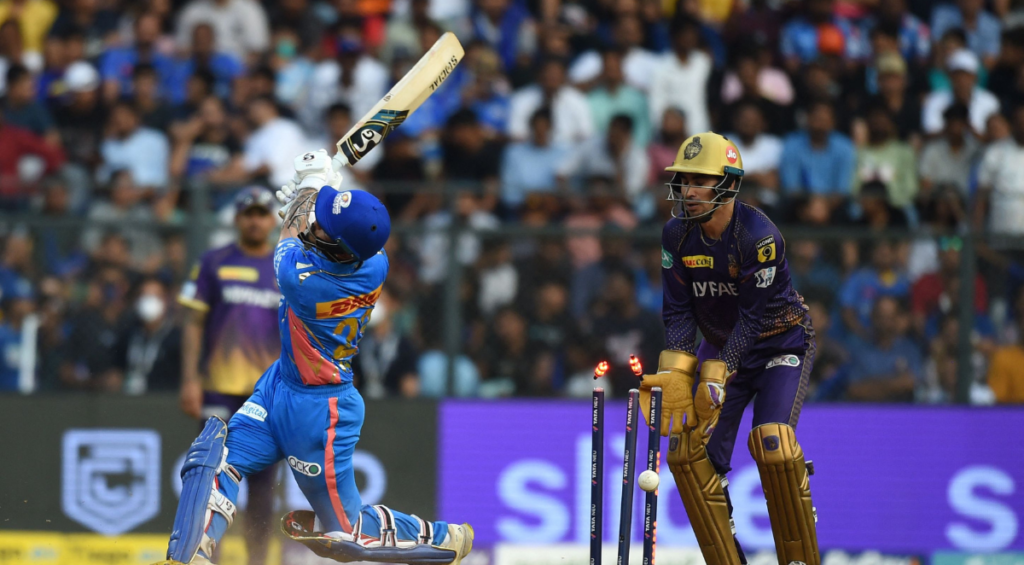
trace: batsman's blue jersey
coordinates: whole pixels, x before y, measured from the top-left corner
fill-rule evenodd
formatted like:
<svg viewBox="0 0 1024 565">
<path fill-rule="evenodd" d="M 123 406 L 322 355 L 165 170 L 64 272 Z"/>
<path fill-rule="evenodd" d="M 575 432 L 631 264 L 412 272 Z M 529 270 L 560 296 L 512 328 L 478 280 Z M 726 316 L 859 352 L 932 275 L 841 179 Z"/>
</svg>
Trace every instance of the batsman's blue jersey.
<svg viewBox="0 0 1024 565">
<path fill-rule="evenodd" d="M 706 341 L 720 351 L 719 356 L 733 372 L 743 365 L 760 363 L 763 356 L 770 356 L 790 347 L 803 348 L 804 331 L 788 332 L 801 323 L 807 312 L 802 298 L 792 287 L 785 255 L 785 243 L 776 226 L 760 210 L 737 201 L 731 221 L 719 240 L 706 239 L 697 223 L 675 218 L 666 223 L 662 236 L 663 308 L 667 348 L 694 353 L 696 330 L 700 329 Z M 793 339 L 793 344 L 782 342 Z"/>
<path fill-rule="evenodd" d="M 278 244 L 274 259 L 274 268 L 283 298 L 279 311 L 279 319 L 282 344 L 280 367 L 281 377 L 290 383 L 309 386 L 352 383 L 351 360 L 358 350 L 358 344 L 387 275 L 390 264 L 383 250 L 356 268 L 356 264 L 342 264 L 329 261 L 318 253 L 306 250 L 297 238 L 288 238 Z"/>
</svg>

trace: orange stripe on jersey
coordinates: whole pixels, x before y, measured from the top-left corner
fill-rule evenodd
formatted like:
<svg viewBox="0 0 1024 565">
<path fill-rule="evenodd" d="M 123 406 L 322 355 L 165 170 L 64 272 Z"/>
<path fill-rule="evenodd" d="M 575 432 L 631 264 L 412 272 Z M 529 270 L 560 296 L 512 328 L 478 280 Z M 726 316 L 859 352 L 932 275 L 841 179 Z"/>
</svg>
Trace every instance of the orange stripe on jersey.
<svg viewBox="0 0 1024 565">
<path fill-rule="evenodd" d="M 334 301 L 317 303 L 316 308 L 316 315 L 317 319 L 341 317 L 351 313 L 360 308 L 373 306 L 380 296 L 382 289 L 382 284 L 373 291 L 369 293 L 352 297 L 347 297 Z"/>
<path fill-rule="evenodd" d="M 314 345 L 310 339 L 314 339 L 305 324 L 297 317 L 292 309 L 288 307 L 288 325 L 291 341 L 293 359 L 304 385 L 313 385 L 336 384 L 341 382 L 341 376 L 337 366 L 323 355 Z"/>
<path fill-rule="evenodd" d="M 343 531 L 347 533 L 352 533 L 352 526 L 348 519 L 338 493 L 335 463 L 334 443 L 336 436 L 336 427 L 338 420 L 338 397 L 331 397 L 329 401 L 330 421 L 327 433 L 324 467 L 329 496 L 333 509 L 337 516 Z"/>
</svg>

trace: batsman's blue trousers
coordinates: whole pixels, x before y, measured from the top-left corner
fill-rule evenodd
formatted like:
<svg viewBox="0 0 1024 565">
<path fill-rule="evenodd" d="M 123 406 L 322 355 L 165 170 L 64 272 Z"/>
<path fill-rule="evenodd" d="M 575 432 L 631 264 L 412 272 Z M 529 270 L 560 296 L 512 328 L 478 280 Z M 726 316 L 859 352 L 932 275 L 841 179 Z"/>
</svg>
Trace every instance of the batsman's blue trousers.
<svg viewBox="0 0 1024 565">
<path fill-rule="evenodd" d="M 229 421 L 226 445 L 228 452 L 227 462 L 244 476 L 254 474 L 283 459 L 287 459 L 297 483 L 323 525 L 323 531 L 351 533 L 362 513 L 362 538 L 380 536 L 380 521 L 372 506 L 363 506 L 355 480 L 352 459 L 364 419 L 365 408 L 362 397 L 352 384 L 327 385 L 308 387 L 292 384 L 280 378 L 277 361 L 259 380 L 251 397 Z M 420 523 L 409 515 L 394 510 L 398 540 L 418 540 Z M 447 530 L 447 522 L 434 522 L 434 546 L 443 543 Z"/>
</svg>

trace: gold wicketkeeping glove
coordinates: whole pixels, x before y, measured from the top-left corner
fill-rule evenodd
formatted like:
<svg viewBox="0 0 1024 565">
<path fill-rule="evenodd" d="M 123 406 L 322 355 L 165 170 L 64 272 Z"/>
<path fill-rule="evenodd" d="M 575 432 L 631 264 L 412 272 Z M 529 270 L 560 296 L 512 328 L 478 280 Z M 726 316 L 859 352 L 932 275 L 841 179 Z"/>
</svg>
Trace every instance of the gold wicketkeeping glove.
<svg viewBox="0 0 1024 565">
<path fill-rule="evenodd" d="M 691 430 L 697 426 L 697 415 L 694 410 L 692 391 L 695 372 L 698 360 L 694 355 L 681 351 L 663 350 L 659 358 L 659 368 L 657 374 L 643 375 L 640 387 L 640 399 L 641 411 L 649 425 L 650 415 L 650 390 L 659 386 L 662 390 L 661 436 L 668 436 L 670 431 L 670 419 L 672 423 L 671 433 L 682 433 L 684 429 Z"/>
<path fill-rule="evenodd" d="M 703 434 L 704 442 L 708 441 L 718 421 L 722 406 L 726 396 L 725 388 L 729 372 L 726 363 L 720 360 L 705 360 L 701 367 L 700 379 L 694 400 L 694 405 L 699 425 L 699 432 Z"/>
</svg>

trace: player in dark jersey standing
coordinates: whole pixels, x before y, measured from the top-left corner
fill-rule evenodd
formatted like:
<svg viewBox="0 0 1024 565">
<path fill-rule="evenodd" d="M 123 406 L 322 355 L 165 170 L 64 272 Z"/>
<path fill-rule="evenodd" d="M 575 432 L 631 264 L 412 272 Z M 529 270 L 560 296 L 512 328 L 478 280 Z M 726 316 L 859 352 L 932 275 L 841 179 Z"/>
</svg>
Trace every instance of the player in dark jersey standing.
<svg viewBox="0 0 1024 565">
<path fill-rule="evenodd" d="M 776 226 L 759 209 L 736 201 L 743 175 L 742 159 L 734 143 L 710 131 L 686 139 L 671 166 L 670 199 L 677 203 L 662 235 L 663 299 L 666 348 L 660 355 L 658 373 L 643 377 L 641 406 L 647 411 L 651 387 L 664 389 L 662 434 L 671 434 L 668 462 L 707 565 L 730 565 L 747 562 L 734 533 L 726 479 L 743 409 L 754 400 L 754 422 L 747 443 L 760 473 L 780 565 L 820 563 L 809 483 L 812 468 L 805 463 L 795 432 L 815 354 L 814 332 L 802 298 L 792 287 L 785 255 L 785 243 Z M 697 329 L 705 337 L 697 346 Z"/>
</svg>

